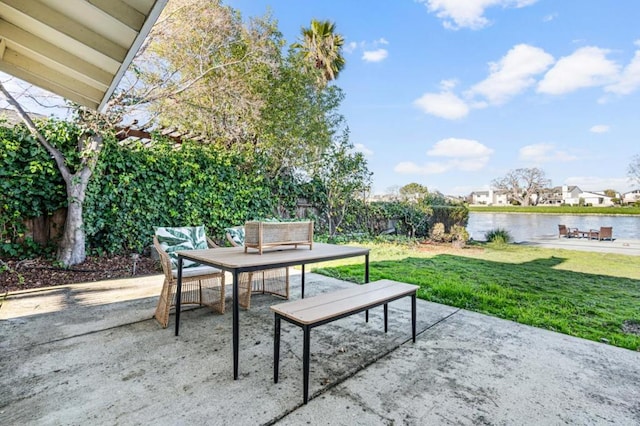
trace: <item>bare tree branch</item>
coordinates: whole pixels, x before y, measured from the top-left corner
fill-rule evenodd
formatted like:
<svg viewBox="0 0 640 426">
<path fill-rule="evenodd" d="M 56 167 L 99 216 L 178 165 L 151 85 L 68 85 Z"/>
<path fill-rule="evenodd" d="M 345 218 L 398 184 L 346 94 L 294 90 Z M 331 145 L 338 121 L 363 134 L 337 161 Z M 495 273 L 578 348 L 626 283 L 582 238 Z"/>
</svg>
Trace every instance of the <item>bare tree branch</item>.
<svg viewBox="0 0 640 426">
<path fill-rule="evenodd" d="M 3 83 L 0 82 L 0 89 L 10 105 L 14 107 L 18 114 L 23 120 L 28 128 L 33 134 L 37 140 L 49 153 L 54 159 L 66 183 L 68 183 L 71 178 L 71 174 L 66 164 L 64 156 L 61 152 L 50 144 L 39 131 L 31 119 L 14 97 L 7 91 Z"/>
</svg>

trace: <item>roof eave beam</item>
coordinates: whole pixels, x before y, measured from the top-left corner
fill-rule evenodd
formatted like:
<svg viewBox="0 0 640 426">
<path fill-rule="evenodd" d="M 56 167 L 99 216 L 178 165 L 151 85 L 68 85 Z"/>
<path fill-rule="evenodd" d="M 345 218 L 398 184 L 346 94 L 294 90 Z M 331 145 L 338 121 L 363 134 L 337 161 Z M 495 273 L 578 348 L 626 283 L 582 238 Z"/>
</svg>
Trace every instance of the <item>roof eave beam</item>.
<svg viewBox="0 0 640 426">
<path fill-rule="evenodd" d="M 168 0 L 157 0 L 152 9 L 149 13 L 140 31 L 129 49 L 125 58 L 114 77 L 110 86 L 104 95 L 97 109 L 98 111 L 102 111 L 121 80 L 138 51 L 154 25 L 165 6 Z"/>
</svg>

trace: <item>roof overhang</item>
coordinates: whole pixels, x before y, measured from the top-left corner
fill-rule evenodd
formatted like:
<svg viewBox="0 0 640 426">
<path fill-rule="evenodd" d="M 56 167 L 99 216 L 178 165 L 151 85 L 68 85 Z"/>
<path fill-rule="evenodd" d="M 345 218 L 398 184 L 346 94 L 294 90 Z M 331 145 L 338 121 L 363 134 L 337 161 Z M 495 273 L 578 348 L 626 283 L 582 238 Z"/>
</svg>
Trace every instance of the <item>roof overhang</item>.
<svg viewBox="0 0 640 426">
<path fill-rule="evenodd" d="M 114 91 L 162 11 L 168 0 L 0 0 L 0 70 L 79 104 L 98 110 L 102 109 Z"/>
</svg>

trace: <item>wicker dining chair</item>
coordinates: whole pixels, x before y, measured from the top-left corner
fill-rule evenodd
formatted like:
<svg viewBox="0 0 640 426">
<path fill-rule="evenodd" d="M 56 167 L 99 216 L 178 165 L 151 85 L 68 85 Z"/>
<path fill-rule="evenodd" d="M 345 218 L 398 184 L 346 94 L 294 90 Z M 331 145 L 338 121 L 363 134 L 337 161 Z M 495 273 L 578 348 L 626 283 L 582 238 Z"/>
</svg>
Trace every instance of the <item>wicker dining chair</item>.
<svg viewBox="0 0 640 426">
<path fill-rule="evenodd" d="M 200 265 L 194 265 L 190 262 L 183 262 L 181 298 L 181 306 L 188 305 L 194 305 L 206 306 L 220 313 L 224 313 L 225 307 L 225 277 L 224 272 L 216 268 Z M 165 278 L 155 313 L 155 317 L 164 329 L 168 326 L 170 310 L 175 307 L 177 287 L 177 256 L 173 256 L 167 252 L 167 245 L 160 242 L 156 233 L 152 241 L 159 256 Z M 206 245 L 210 248 L 219 247 L 210 239 L 206 237 Z M 187 228 L 163 228 L 167 229 L 189 229 Z M 185 268 L 186 263 L 190 264 Z M 181 250 L 186 248 L 181 246 Z"/>
<path fill-rule="evenodd" d="M 257 293 L 274 295 L 288 300 L 290 287 L 289 282 L 289 268 L 285 267 L 260 271 L 241 273 L 239 277 L 238 289 L 239 291 L 238 299 L 239 305 L 245 309 L 250 309 L 251 295 Z M 230 244 L 235 247 L 242 247 L 244 244 L 244 227 L 238 226 L 226 229 L 226 237 Z"/>
</svg>

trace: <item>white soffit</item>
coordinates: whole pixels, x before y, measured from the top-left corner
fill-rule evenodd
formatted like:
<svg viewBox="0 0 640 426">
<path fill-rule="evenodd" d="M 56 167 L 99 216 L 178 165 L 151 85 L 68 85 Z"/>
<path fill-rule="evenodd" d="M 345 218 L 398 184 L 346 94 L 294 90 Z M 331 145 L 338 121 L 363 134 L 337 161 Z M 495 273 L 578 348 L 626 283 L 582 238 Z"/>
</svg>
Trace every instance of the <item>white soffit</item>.
<svg viewBox="0 0 640 426">
<path fill-rule="evenodd" d="M 77 103 L 98 110 L 103 107 L 115 89 L 135 55 L 150 31 L 168 0 L 0 0 L 0 70 Z"/>
</svg>

